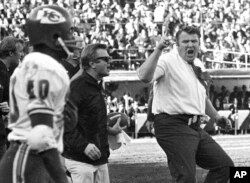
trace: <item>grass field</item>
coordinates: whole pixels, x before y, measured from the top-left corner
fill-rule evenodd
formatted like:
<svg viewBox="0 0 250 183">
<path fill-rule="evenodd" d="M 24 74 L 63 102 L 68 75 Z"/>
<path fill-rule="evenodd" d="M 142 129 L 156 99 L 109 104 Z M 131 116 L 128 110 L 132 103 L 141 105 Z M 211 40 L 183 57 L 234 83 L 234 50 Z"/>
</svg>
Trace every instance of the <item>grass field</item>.
<svg viewBox="0 0 250 183">
<path fill-rule="evenodd" d="M 171 183 L 171 178 L 169 170 L 167 166 L 167 160 L 166 156 L 159 146 L 154 138 L 143 138 L 134 140 L 129 144 L 115 151 L 111 151 L 110 161 L 109 165 L 110 173 L 111 183 Z M 230 136 L 222 135 L 220 136 L 215 136 L 214 138 L 225 150 L 230 156 L 233 160 L 236 166 L 250 166 L 250 135 L 246 135 Z M 202 169 L 199 167 L 197 167 L 197 183 L 202 183 L 207 173 L 207 170 Z"/>
</svg>

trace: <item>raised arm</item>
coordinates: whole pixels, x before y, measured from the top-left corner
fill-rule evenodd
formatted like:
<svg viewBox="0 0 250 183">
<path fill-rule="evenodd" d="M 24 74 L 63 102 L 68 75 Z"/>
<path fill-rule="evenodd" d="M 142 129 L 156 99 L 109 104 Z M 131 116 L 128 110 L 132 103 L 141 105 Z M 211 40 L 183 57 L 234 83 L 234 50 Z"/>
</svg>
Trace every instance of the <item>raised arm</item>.
<svg viewBox="0 0 250 183">
<path fill-rule="evenodd" d="M 154 51 L 146 60 L 140 67 L 137 72 L 138 76 L 140 80 L 146 83 L 151 82 L 154 76 L 154 75 L 158 60 L 162 52 L 162 50 L 170 45 L 170 40 L 165 36 L 163 36 L 160 41 L 159 43 L 156 47 Z"/>
</svg>

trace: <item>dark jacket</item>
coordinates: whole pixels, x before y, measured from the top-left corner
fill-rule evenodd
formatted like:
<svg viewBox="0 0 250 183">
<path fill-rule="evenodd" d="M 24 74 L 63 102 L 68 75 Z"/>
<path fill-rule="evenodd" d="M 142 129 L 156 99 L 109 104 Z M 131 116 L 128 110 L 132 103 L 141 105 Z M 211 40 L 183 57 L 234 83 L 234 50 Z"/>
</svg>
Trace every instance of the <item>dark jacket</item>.
<svg viewBox="0 0 250 183">
<path fill-rule="evenodd" d="M 4 63 L 0 60 L 0 103 L 4 102 L 8 102 L 9 100 L 9 74 L 7 69 Z M 6 135 L 4 123 L 2 118 L 5 114 L 0 111 L 0 145 L 1 145 L 5 144 L 6 140 Z"/>
<path fill-rule="evenodd" d="M 69 124 L 65 124 L 64 141 L 64 157 L 74 160 L 91 164 L 95 165 L 99 165 L 107 163 L 109 155 L 110 155 L 108 142 L 107 121 L 107 112 L 102 87 L 98 85 L 97 81 L 95 79 L 85 72 L 81 76 L 74 80 L 71 84 L 71 92 L 69 96 L 69 100 L 78 108 L 78 121 L 76 125 L 73 129 Z M 84 150 L 89 143 L 93 143 L 98 147 L 101 152 L 101 158 L 95 161 L 94 161 L 89 158 L 84 154 Z"/>
</svg>

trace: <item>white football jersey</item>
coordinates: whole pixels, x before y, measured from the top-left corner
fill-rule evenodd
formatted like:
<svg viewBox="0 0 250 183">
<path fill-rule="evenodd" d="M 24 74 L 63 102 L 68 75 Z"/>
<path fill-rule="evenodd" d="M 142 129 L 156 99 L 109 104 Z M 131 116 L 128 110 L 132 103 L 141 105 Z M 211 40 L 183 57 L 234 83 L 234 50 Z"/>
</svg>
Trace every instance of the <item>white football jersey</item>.
<svg viewBox="0 0 250 183">
<path fill-rule="evenodd" d="M 19 67 L 15 71 L 11 77 L 10 84 L 10 118 L 8 127 L 12 130 L 8 137 L 9 141 L 15 140 L 26 141 L 27 136 L 32 128 L 29 115 L 37 113 L 52 114 L 54 119 L 53 124 L 53 130 L 56 141 L 56 147 L 61 153 L 63 149 L 63 145 L 62 141 L 64 125 L 63 120 L 63 111 L 67 94 L 69 90 L 69 78 L 64 67 L 53 58 L 47 55 L 38 52 L 34 52 L 27 55 Z"/>
</svg>

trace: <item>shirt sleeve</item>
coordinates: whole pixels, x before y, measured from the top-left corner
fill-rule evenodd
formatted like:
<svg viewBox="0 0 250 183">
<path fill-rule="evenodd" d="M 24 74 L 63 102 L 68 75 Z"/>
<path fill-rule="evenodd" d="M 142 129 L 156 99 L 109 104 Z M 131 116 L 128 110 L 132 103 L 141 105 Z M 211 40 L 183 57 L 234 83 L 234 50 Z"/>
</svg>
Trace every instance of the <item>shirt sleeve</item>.
<svg viewBox="0 0 250 183">
<path fill-rule="evenodd" d="M 156 68 L 152 82 L 156 81 L 165 75 L 168 74 L 168 65 L 167 67 L 168 56 L 164 54 L 165 55 L 160 56 L 158 63 L 156 67 Z"/>
</svg>

